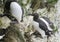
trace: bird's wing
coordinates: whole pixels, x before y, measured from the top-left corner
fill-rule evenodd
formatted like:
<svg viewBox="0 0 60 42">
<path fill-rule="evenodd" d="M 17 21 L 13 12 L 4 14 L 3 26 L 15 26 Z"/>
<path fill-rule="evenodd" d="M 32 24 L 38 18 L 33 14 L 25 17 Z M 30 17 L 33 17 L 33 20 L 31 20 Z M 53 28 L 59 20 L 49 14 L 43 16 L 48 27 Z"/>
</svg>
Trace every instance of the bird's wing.
<svg viewBox="0 0 60 42">
<path fill-rule="evenodd" d="M 41 17 L 44 19 L 50 24 L 52 24 L 52 23 L 49 18 L 45 17 Z"/>
<path fill-rule="evenodd" d="M 45 19 L 41 18 L 40 19 L 40 25 L 45 26 L 43 28 L 47 29 L 52 31 L 52 30 L 49 24 Z"/>
</svg>

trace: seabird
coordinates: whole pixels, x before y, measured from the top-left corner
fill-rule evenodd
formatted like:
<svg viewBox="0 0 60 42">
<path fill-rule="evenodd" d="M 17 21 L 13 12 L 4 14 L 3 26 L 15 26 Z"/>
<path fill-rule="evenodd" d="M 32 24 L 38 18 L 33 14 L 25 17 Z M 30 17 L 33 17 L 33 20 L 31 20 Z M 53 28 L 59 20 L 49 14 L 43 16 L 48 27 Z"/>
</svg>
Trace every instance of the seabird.
<svg viewBox="0 0 60 42">
<path fill-rule="evenodd" d="M 45 33 L 45 35 L 49 36 L 47 37 L 51 36 L 51 35 L 53 31 L 53 30 L 50 25 L 54 24 L 48 19 L 50 18 L 44 17 L 39 18 L 39 15 L 36 13 L 32 13 L 34 14 L 29 14 L 27 15 L 33 16 L 33 25 L 35 29 L 36 30 L 41 34 L 42 33 L 41 31 L 42 29 Z"/>
<path fill-rule="evenodd" d="M 19 24 L 22 20 L 23 22 L 23 10 L 21 6 L 22 5 L 18 5 L 20 4 L 16 1 L 18 0 L 7 0 L 5 4 L 4 11 L 4 15 L 10 18 L 11 19 L 19 21 L 18 22 Z M 15 18 L 16 19 L 14 19 L 14 18 Z"/>
</svg>

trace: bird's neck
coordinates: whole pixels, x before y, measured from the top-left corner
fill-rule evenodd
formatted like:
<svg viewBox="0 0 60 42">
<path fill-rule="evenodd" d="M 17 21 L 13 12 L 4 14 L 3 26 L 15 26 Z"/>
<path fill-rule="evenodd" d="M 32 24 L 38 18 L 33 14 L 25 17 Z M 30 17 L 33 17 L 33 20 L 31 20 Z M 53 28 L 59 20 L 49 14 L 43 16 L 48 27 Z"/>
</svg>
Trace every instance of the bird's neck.
<svg viewBox="0 0 60 42">
<path fill-rule="evenodd" d="M 37 20 L 40 18 L 38 17 L 33 17 L 33 20 L 37 22 Z"/>
</svg>

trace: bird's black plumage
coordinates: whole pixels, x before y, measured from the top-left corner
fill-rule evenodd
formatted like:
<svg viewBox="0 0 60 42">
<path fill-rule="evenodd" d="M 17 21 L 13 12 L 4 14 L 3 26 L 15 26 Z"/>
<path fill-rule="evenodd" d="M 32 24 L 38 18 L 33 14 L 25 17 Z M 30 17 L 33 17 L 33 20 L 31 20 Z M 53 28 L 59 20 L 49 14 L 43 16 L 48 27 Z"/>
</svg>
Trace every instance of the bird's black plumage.
<svg viewBox="0 0 60 42">
<path fill-rule="evenodd" d="M 4 16 L 6 16 L 13 21 L 17 21 L 16 17 L 13 16 L 11 12 L 11 8 L 10 10 L 11 7 L 10 6 L 12 2 L 15 2 L 20 6 L 18 2 L 16 1 L 18 0 L 8 0 L 5 2 L 4 11 Z M 21 19 L 22 17 L 21 21 L 23 21 L 23 17 L 24 11 L 22 7 L 21 8 L 22 14 Z M 14 7 L 15 7 L 15 6 L 14 5 Z M 18 9 L 17 8 L 17 10 L 18 10 Z M 14 15 L 15 15 L 15 14 L 14 13 Z M 18 14 L 17 15 L 18 17 Z"/>
<path fill-rule="evenodd" d="M 32 13 L 34 14 L 28 14 L 33 16 L 33 20 L 38 23 L 40 28 L 45 31 L 45 34 L 49 36 L 51 35 L 50 32 L 52 33 L 53 32 L 49 30 L 45 22 L 40 19 L 38 14 L 36 13 Z M 50 24 L 52 22 L 46 17 L 41 17 Z"/>
<path fill-rule="evenodd" d="M 50 19 L 46 17 L 41 17 L 44 19 L 48 22 L 51 28 L 54 28 L 54 25 L 52 21 L 50 21 Z"/>
<path fill-rule="evenodd" d="M 39 27 L 43 30 L 44 30 L 46 35 L 51 35 L 49 34 L 50 30 L 49 32 L 48 28 L 44 22 L 38 18 L 38 19 L 35 21 L 39 23 Z"/>
<path fill-rule="evenodd" d="M 4 35 L 6 31 L 6 29 L 0 29 L 0 36 Z"/>
<path fill-rule="evenodd" d="M 46 17 L 41 17 L 44 19 L 50 24 L 54 24 L 50 21 L 50 19 Z"/>
<path fill-rule="evenodd" d="M 7 0 L 5 3 L 4 9 L 4 13 L 7 12 L 8 13 L 10 9 L 10 6 L 11 2 L 17 2 L 17 0 Z"/>
<path fill-rule="evenodd" d="M 10 10 L 10 6 L 11 2 L 17 2 L 17 0 L 7 0 L 5 3 L 4 9 L 4 13 L 5 14 L 1 15 L 0 16 L 6 16 L 13 21 L 17 21 L 16 18 L 11 15 Z"/>
</svg>

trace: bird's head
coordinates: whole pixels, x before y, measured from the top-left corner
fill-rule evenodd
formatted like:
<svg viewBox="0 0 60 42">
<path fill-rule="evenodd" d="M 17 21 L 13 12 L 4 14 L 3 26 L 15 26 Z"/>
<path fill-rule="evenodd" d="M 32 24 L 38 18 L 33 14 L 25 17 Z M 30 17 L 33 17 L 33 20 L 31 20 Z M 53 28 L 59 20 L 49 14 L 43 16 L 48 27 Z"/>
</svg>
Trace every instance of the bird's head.
<svg viewBox="0 0 60 42">
<path fill-rule="evenodd" d="M 29 16 L 33 16 L 34 19 L 38 19 L 39 17 L 38 13 L 34 13 L 32 14 L 28 14 Z"/>
<path fill-rule="evenodd" d="M 5 3 L 4 9 L 4 13 L 9 13 L 10 7 L 11 2 L 17 2 L 17 0 L 7 0 Z"/>
</svg>

